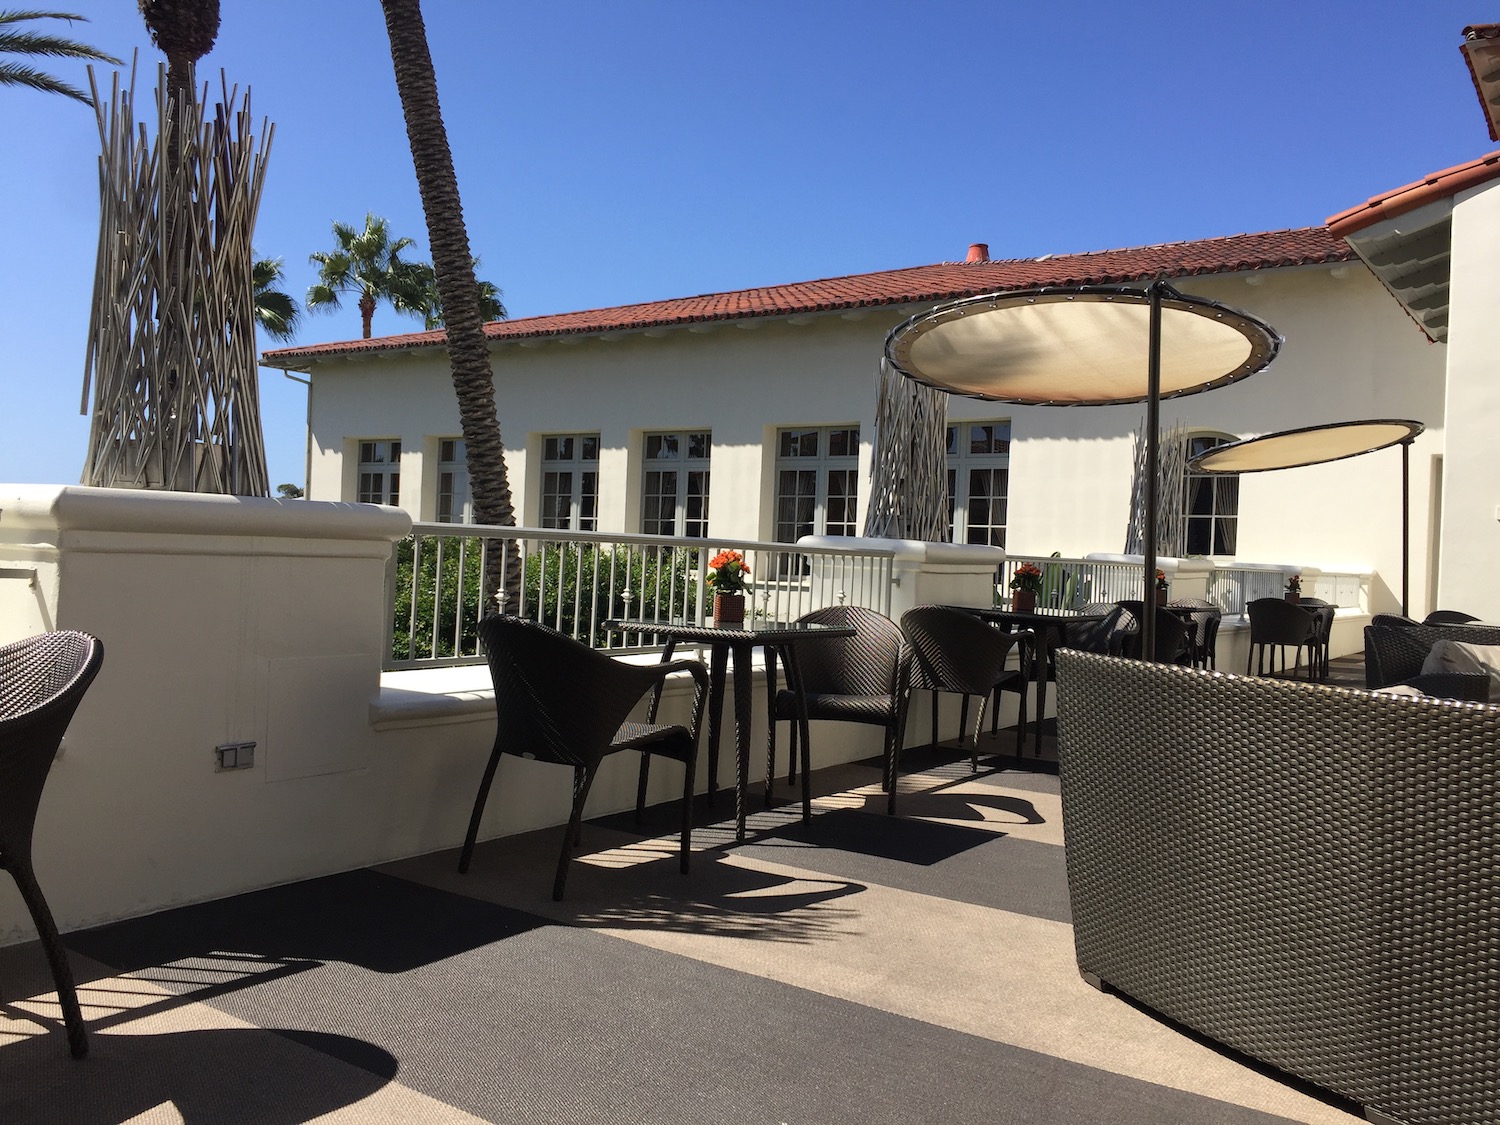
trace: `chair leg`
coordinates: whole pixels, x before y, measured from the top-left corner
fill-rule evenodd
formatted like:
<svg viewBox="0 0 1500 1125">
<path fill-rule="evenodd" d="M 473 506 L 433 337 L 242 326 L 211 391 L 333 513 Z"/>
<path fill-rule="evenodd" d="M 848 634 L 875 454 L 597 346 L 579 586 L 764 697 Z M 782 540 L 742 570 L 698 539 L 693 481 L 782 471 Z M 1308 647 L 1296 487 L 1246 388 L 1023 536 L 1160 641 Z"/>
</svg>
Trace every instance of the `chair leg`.
<svg viewBox="0 0 1500 1125">
<path fill-rule="evenodd" d="M 691 851 L 691 837 L 696 758 L 696 745 L 685 761 L 685 779 L 684 783 L 680 855 L 680 873 L 688 874 Z"/>
<path fill-rule="evenodd" d="M 594 770 L 575 766 L 574 800 L 571 815 L 564 838 L 553 890 L 553 899 L 558 902 L 562 899 L 573 847 L 577 845 L 581 835 L 582 812 L 594 777 Z"/>
<path fill-rule="evenodd" d="M 765 676 L 767 692 L 768 733 L 767 742 L 767 759 L 764 801 L 767 808 L 771 807 L 773 790 L 777 743 L 776 699 L 778 690 L 776 668 L 776 659 L 774 649 L 765 648 Z M 792 756 L 795 760 L 795 743 Z"/>
<path fill-rule="evenodd" d="M 988 694 L 977 697 L 979 701 L 972 733 L 970 740 L 971 754 L 971 771 L 978 773 L 978 739 L 982 730 L 983 719 L 988 699 Z M 964 697 L 965 711 L 967 708 L 968 696 Z"/>
<path fill-rule="evenodd" d="M 592 779 L 587 770 L 581 766 L 574 766 L 574 777 L 575 813 L 570 821 L 570 844 L 574 847 L 578 846 L 581 841 L 581 816 L 575 814 L 582 808 L 582 803 L 578 799 L 578 795 L 581 790 L 586 793 L 588 787 L 591 783 Z"/>
<path fill-rule="evenodd" d="M 635 821 L 638 825 L 643 819 L 643 813 L 647 791 L 651 754 L 642 752 L 640 756 L 637 793 L 637 800 L 635 814 Z"/>
<path fill-rule="evenodd" d="M 458 865 L 458 872 L 462 874 L 468 871 L 477 836 L 488 795 L 494 779 L 501 754 L 501 749 L 497 742 L 492 752 L 482 777 Z"/>
<path fill-rule="evenodd" d="M 932 718 L 931 716 L 932 737 L 931 744 L 934 749 L 938 746 L 939 740 L 939 727 L 938 722 L 939 700 L 939 694 L 935 689 L 931 694 Z"/>
<path fill-rule="evenodd" d="M 28 857 L 12 857 L 9 866 L 24 901 L 30 913 L 49 964 L 62 1011 L 71 1053 L 74 1058 L 84 1058 L 88 1052 L 87 1034 L 78 1000 L 72 971 L 49 908 L 36 881 Z"/>
<path fill-rule="evenodd" d="M 1027 724 L 1027 685 L 1023 682 L 1018 695 L 1018 714 L 1016 752 L 1018 763 L 1024 753 L 1025 735 Z M 1034 756 L 1040 757 L 1040 740 L 1038 736 Z M 997 710 L 999 701 L 997 696 L 996 704 Z"/>
</svg>

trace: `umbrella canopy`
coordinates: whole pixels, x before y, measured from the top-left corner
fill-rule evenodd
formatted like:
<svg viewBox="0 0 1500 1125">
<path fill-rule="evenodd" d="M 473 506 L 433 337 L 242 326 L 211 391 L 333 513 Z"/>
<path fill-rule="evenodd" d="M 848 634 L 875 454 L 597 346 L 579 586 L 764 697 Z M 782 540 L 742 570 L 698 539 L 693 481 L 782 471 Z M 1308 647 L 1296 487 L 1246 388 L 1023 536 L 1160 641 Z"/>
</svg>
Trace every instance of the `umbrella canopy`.
<svg viewBox="0 0 1500 1125">
<path fill-rule="evenodd" d="M 1402 614 L 1408 612 L 1409 514 L 1409 446 L 1424 430 L 1424 423 L 1410 420 L 1381 419 L 1338 422 L 1272 433 L 1217 447 L 1191 460 L 1188 465 L 1189 471 L 1210 474 L 1232 474 L 1301 467 L 1349 458 L 1399 445 L 1402 449 Z"/>
<path fill-rule="evenodd" d="M 1122 404 L 1146 401 L 1150 395 L 1147 358 L 1151 343 L 1152 288 L 1160 289 L 1160 398 L 1178 397 L 1223 386 L 1253 374 L 1272 361 L 1282 341 L 1270 326 L 1247 314 L 1210 301 L 1184 296 L 1160 282 L 1145 290 L 1101 286 L 1035 290 L 979 296 L 941 304 L 904 322 L 887 337 L 886 356 L 897 369 L 916 381 L 968 397 L 1021 404 L 1070 406 Z"/>
<path fill-rule="evenodd" d="M 1242 473 L 1309 466 L 1356 456 L 1413 440 L 1425 430 L 1422 423 L 1409 420 L 1371 420 L 1333 423 L 1273 433 L 1219 446 L 1190 460 L 1189 471 L 1207 473 Z"/>
<path fill-rule="evenodd" d="M 1141 289 L 1107 286 L 1050 288 L 984 295 L 943 303 L 900 324 L 886 337 L 886 359 L 896 370 L 920 383 L 977 399 L 1032 405 L 1082 406 L 1147 403 L 1146 539 L 1143 563 L 1144 605 L 1154 605 L 1156 488 L 1159 400 L 1208 390 L 1243 379 L 1270 364 L 1279 350 L 1282 338 L 1259 318 L 1212 301 L 1182 295 L 1160 279 Z M 1147 613 L 1141 623 L 1144 654 L 1154 654 L 1154 614 Z"/>
</svg>

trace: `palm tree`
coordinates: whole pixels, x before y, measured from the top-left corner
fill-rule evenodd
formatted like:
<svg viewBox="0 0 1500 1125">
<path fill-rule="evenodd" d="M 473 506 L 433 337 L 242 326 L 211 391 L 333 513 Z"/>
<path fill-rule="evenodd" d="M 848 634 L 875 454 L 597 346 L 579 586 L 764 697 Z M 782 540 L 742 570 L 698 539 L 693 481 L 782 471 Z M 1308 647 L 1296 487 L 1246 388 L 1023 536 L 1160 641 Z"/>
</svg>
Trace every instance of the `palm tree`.
<svg viewBox="0 0 1500 1125">
<path fill-rule="evenodd" d="M 443 121 L 419 0 L 381 0 L 390 41 L 393 64 L 433 255 L 436 284 L 446 322 L 447 346 L 467 455 L 477 523 L 513 526 L 515 521 L 496 406 L 491 355 L 484 335 L 479 293 L 452 157 Z M 518 551 L 486 551 L 485 591 L 504 590 L 505 606 L 519 606 L 521 571 Z M 498 555 L 506 559 L 503 576 Z"/>
<path fill-rule="evenodd" d="M 283 280 L 283 261 L 279 258 L 255 258 L 252 264 L 253 314 L 258 326 L 275 340 L 286 342 L 293 339 L 299 325 L 301 310 L 292 297 L 275 286 Z"/>
<path fill-rule="evenodd" d="M 168 59 L 167 86 L 174 103 L 189 104 L 196 98 L 195 62 L 208 53 L 214 45 L 220 25 L 220 0 L 138 0 L 139 8 L 153 41 Z"/>
<path fill-rule="evenodd" d="M 122 65 L 121 60 L 91 47 L 60 36 L 17 28 L 21 22 L 48 19 L 88 22 L 84 16 L 60 12 L 0 10 L 0 54 L 73 58 Z M 14 85 L 61 94 L 90 106 L 94 103 L 88 93 L 73 85 L 28 65 L 14 61 L 0 60 L 0 85 Z"/>
<path fill-rule="evenodd" d="M 363 231 L 338 221 L 331 226 L 338 246 L 335 250 L 315 252 L 308 259 L 319 268 L 319 281 L 307 290 L 306 308 L 316 311 L 339 309 L 341 293 L 357 293 L 364 339 L 370 339 L 373 315 L 379 300 L 388 300 L 396 311 L 425 318 L 432 306 L 434 281 L 433 267 L 403 260 L 401 254 L 415 244 L 411 238 L 391 239 L 387 220 L 367 212 Z"/>
</svg>

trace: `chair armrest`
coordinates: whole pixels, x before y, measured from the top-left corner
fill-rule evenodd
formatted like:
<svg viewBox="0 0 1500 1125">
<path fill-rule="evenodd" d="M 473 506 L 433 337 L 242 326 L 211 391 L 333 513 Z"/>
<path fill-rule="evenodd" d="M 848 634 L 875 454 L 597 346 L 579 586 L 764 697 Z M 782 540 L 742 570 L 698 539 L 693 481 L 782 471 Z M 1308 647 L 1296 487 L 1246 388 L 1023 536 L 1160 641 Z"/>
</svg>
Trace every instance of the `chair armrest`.
<svg viewBox="0 0 1500 1125">
<path fill-rule="evenodd" d="M 649 723 L 655 721 L 662 688 L 671 675 L 678 672 L 688 672 L 695 681 L 694 704 L 689 730 L 696 743 L 704 713 L 710 684 L 709 672 L 701 661 L 690 659 L 680 659 L 651 665 L 641 665 L 642 679 L 653 693 L 648 718 Z"/>
<path fill-rule="evenodd" d="M 1426 695 L 1441 698 L 1486 703 L 1490 702 L 1490 676 L 1482 673 L 1429 673 L 1417 675 L 1403 682 L 1409 686 L 1414 687 Z"/>
</svg>

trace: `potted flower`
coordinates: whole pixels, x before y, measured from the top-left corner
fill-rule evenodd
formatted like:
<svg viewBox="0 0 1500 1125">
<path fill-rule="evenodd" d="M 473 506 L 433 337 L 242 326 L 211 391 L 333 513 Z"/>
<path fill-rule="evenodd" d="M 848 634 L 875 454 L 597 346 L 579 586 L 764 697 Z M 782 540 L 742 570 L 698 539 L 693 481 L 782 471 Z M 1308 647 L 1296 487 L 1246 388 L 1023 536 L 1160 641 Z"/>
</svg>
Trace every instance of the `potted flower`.
<svg viewBox="0 0 1500 1125">
<path fill-rule="evenodd" d="M 1163 570 L 1157 568 L 1155 579 L 1156 601 L 1157 605 L 1166 605 L 1169 597 L 1169 587 L 1166 576 Z"/>
<path fill-rule="evenodd" d="M 1300 600 L 1301 579 L 1300 574 L 1289 576 L 1286 586 L 1286 592 L 1284 596 L 1285 601 L 1294 604 L 1298 604 Z"/>
<path fill-rule="evenodd" d="M 716 624 L 729 624 L 742 623 L 745 617 L 745 591 L 751 587 L 747 579 L 751 572 L 742 553 L 736 550 L 722 550 L 712 557 L 708 564 L 707 586 L 713 597 L 713 616 Z"/>
<path fill-rule="evenodd" d="M 1012 611 L 1017 612 L 1034 612 L 1036 608 L 1037 598 L 1042 588 L 1043 578 L 1041 568 L 1034 563 L 1026 562 L 1017 567 L 1010 580 L 1009 587 L 1012 592 Z"/>
</svg>

